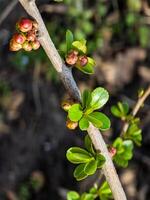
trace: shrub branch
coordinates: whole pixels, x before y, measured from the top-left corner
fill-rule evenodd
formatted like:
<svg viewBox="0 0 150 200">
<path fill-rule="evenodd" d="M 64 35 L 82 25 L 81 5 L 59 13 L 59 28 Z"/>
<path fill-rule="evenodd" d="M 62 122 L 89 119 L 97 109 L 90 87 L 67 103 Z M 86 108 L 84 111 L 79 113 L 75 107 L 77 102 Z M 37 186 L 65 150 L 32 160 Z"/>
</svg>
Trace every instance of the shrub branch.
<svg viewBox="0 0 150 200">
<path fill-rule="evenodd" d="M 19 0 L 19 1 L 30 16 L 31 16 L 38 22 L 39 26 L 39 40 L 42 46 L 54 67 L 59 74 L 62 81 L 66 89 L 71 96 L 75 99 L 79 101 L 81 101 L 80 94 L 80 92 L 72 75 L 72 73 L 71 69 L 66 66 L 62 60 L 51 39 L 46 28 L 42 18 L 34 0 Z M 108 151 L 107 147 L 99 130 L 95 128 L 91 123 L 87 131 L 89 135 L 96 150 L 100 152 L 105 156 L 106 160 L 106 161 L 102 169 L 105 176 L 109 184 L 113 194 L 115 200 L 126 200 L 126 196 L 123 189 L 112 161 Z"/>
<path fill-rule="evenodd" d="M 148 97 L 150 94 L 150 84 L 142 96 L 140 97 L 139 98 L 133 109 L 131 113 L 131 114 L 134 118 L 138 112 L 143 105 L 145 101 Z M 127 131 L 129 127 L 129 123 L 127 122 L 126 122 L 123 127 L 121 134 L 121 136 L 125 136 L 124 135 Z"/>
</svg>

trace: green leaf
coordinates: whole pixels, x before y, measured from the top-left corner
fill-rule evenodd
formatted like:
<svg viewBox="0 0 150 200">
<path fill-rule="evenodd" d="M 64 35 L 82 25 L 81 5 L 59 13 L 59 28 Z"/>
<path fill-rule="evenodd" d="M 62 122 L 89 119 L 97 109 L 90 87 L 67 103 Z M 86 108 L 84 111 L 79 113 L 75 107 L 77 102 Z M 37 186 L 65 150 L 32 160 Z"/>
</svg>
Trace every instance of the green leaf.
<svg viewBox="0 0 150 200">
<path fill-rule="evenodd" d="M 133 154 L 132 155 L 133 146 L 133 142 L 130 140 L 124 140 L 123 142 L 124 148 L 125 149 L 124 152 L 123 156 L 124 154 L 124 159 L 126 160 L 130 160 L 132 158 Z"/>
<path fill-rule="evenodd" d="M 67 30 L 66 33 L 66 43 L 67 49 L 67 53 L 71 50 L 73 41 L 74 40 L 72 32 L 69 30 Z"/>
<path fill-rule="evenodd" d="M 99 194 L 100 200 L 104 200 L 113 199 L 112 193 L 110 188 L 107 182 L 105 181 L 102 185 L 99 190 Z"/>
<path fill-rule="evenodd" d="M 85 148 L 91 153 L 94 155 L 95 155 L 95 153 L 93 147 L 92 142 L 89 136 L 87 135 L 86 134 L 84 141 Z"/>
<path fill-rule="evenodd" d="M 122 113 L 120 111 L 117 106 L 116 107 L 115 105 L 111 107 L 111 113 L 116 117 L 121 118 L 122 117 Z"/>
<path fill-rule="evenodd" d="M 91 109 L 92 111 L 100 108 L 105 105 L 109 98 L 109 94 L 108 93 L 104 88 L 100 87 L 96 88 L 92 93 L 92 100 L 90 104 L 90 107 L 93 109 Z"/>
<path fill-rule="evenodd" d="M 76 191 L 69 191 L 67 194 L 67 200 L 79 200 L 80 196 L 79 195 Z"/>
<path fill-rule="evenodd" d="M 83 94 L 82 95 L 82 104 L 83 108 L 88 108 L 88 107 L 90 103 L 92 98 L 91 97 L 91 92 L 88 90 L 84 90 Z"/>
<path fill-rule="evenodd" d="M 81 200 L 94 200 L 95 198 L 93 194 L 85 193 L 83 195 L 82 193 Z"/>
<path fill-rule="evenodd" d="M 92 122 L 93 125 L 98 128 L 104 131 L 105 130 L 109 129 L 111 124 L 109 118 L 104 114 L 100 112 L 92 112 L 94 113 L 89 113 L 91 114 L 87 115 L 87 119 L 91 122 Z"/>
<path fill-rule="evenodd" d="M 74 171 L 74 176 L 78 182 L 79 181 L 85 179 L 88 175 L 84 172 L 85 164 L 81 164 L 77 166 Z"/>
<path fill-rule="evenodd" d="M 67 159 L 72 163 L 77 164 L 81 163 L 85 163 L 89 162 L 92 158 L 92 155 L 85 150 L 81 148 L 77 147 L 72 147 L 68 149 L 66 155 Z"/>
<path fill-rule="evenodd" d="M 86 44 L 86 40 L 83 39 L 79 41 L 74 41 L 72 44 L 72 46 L 81 52 L 85 54 L 86 54 L 87 50 Z"/>
<path fill-rule="evenodd" d="M 93 184 L 95 185 L 91 188 L 90 189 L 89 193 L 93 194 L 97 194 L 97 188 L 98 188 L 97 184 Z"/>
<path fill-rule="evenodd" d="M 136 125 L 138 124 L 133 123 L 135 124 L 131 124 L 128 129 L 127 132 L 126 134 L 125 132 L 125 138 L 127 139 L 131 139 L 136 145 L 140 146 L 141 145 L 142 137 L 142 133 L 141 129 Z"/>
<path fill-rule="evenodd" d="M 82 117 L 80 121 L 79 122 L 79 126 L 82 131 L 87 130 L 87 129 L 89 126 L 89 122 L 86 117 Z"/>
<path fill-rule="evenodd" d="M 103 155 L 98 153 L 96 156 L 97 166 L 97 168 L 102 168 L 102 167 L 106 160 L 104 156 Z"/>
<path fill-rule="evenodd" d="M 84 170 L 84 171 L 87 175 L 91 175 L 95 173 L 97 168 L 97 163 L 95 159 L 91 160 L 90 162 L 86 163 Z"/>
<path fill-rule="evenodd" d="M 111 111 L 114 116 L 121 118 L 122 117 L 126 117 L 129 111 L 129 107 L 127 103 L 123 102 L 124 103 L 118 102 L 117 105 L 111 107 Z"/>
<path fill-rule="evenodd" d="M 82 112 L 80 104 L 73 104 L 69 110 L 68 112 L 68 116 L 71 121 L 76 122 L 80 120 L 83 114 L 83 110 Z"/>
</svg>

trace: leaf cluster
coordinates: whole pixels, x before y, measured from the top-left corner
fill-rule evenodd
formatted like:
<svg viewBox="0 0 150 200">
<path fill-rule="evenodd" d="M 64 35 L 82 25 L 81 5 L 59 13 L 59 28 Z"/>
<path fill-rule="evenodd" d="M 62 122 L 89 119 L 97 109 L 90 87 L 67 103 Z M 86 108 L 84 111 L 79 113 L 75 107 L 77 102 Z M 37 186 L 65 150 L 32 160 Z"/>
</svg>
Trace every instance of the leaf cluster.
<svg viewBox="0 0 150 200">
<path fill-rule="evenodd" d="M 139 118 L 134 117 L 133 115 L 129 113 L 129 106 L 128 104 L 123 102 L 124 103 L 118 102 L 117 105 L 115 105 L 111 107 L 111 111 L 113 115 L 128 123 L 129 125 L 129 127 L 125 133 L 124 132 L 123 138 L 125 139 L 129 139 L 133 141 L 136 145 L 140 146 L 142 141 L 142 132 L 140 128 L 139 127 L 139 122 L 140 122 Z"/>
<path fill-rule="evenodd" d="M 79 124 L 79 126 L 82 131 L 88 129 L 90 123 L 91 123 L 96 127 L 103 131 L 106 130 L 110 128 L 110 121 L 109 119 L 104 113 L 96 111 L 94 110 L 97 110 L 101 108 L 105 105 L 108 100 L 109 96 L 107 91 L 104 88 L 100 87 L 99 87 L 97 88 L 91 92 L 87 90 L 84 91 L 82 97 L 82 101 L 80 105 L 80 103 L 76 103 L 71 106 L 68 111 L 68 117 L 71 121 L 80 123 Z"/>
<path fill-rule="evenodd" d="M 69 30 L 67 30 L 66 35 L 66 57 L 68 53 L 74 50 L 76 50 L 79 54 L 79 56 L 84 55 L 88 54 L 87 53 L 87 49 L 86 40 L 84 39 L 78 40 L 74 40 L 74 37 L 71 31 Z M 79 63 L 81 62 L 76 62 L 74 66 L 78 69 L 84 73 L 89 74 L 93 74 L 94 72 L 95 61 L 91 57 L 87 57 L 87 63 L 83 66 Z"/>
<path fill-rule="evenodd" d="M 98 198 L 101 200 L 108 200 L 113 199 L 112 194 L 112 193 L 108 184 L 105 180 L 99 189 L 96 184 L 94 187 L 90 188 L 89 192 L 86 192 L 81 195 L 75 191 L 69 191 L 67 194 L 67 200 L 94 200 Z"/>
<path fill-rule="evenodd" d="M 113 159 L 118 166 L 123 167 L 127 167 L 128 165 L 128 161 L 132 159 L 133 153 L 133 142 L 130 140 L 124 140 L 120 137 L 119 137 L 114 141 L 113 146 L 117 150 L 115 156 L 114 155 Z"/>
<path fill-rule="evenodd" d="M 84 146 L 85 144 L 85 149 L 78 147 L 72 147 L 67 150 L 66 156 L 69 161 L 74 164 L 75 164 L 79 165 L 75 168 L 74 172 L 74 176 L 78 182 L 79 181 L 84 179 L 88 176 L 93 175 L 96 171 L 97 169 L 101 169 L 104 163 L 105 163 L 105 159 L 103 155 L 99 153 L 96 152 L 93 147 L 92 144 L 91 140 L 88 135 L 85 137 Z"/>
</svg>

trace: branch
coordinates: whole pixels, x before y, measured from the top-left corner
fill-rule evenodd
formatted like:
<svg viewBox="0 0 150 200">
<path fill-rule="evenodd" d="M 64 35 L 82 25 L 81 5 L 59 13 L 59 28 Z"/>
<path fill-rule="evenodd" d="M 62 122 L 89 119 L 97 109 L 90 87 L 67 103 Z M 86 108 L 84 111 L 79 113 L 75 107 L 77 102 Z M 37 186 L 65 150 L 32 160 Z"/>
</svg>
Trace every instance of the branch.
<svg viewBox="0 0 150 200">
<path fill-rule="evenodd" d="M 72 75 L 71 69 L 66 66 L 65 65 L 62 60 L 55 47 L 49 35 L 41 16 L 39 11 L 35 3 L 35 0 L 19 0 L 22 5 L 29 15 L 33 17 L 38 22 L 39 26 L 39 32 L 40 36 L 39 40 L 42 46 L 53 65 L 56 70 L 59 74 L 62 81 L 66 89 L 73 98 L 79 101 L 81 101 L 80 94 L 80 92 L 76 84 Z M 109 154 L 107 147 L 105 143 L 99 130 L 95 128 L 91 123 L 87 131 L 91 139 L 96 150 L 100 152 L 105 156 L 106 160 L 106 161 L 102 169 L 107 181 L 109 184 L 113 194 L 115 200 L 126 200 L 126 197 L 123 189 L 120 182 L 114 166 Z"/>
<path fill-rule="evenodd" d="M 144 93 L 138 100 L 133 109 L 131 113 L 132 116 L 135 117 L 141 107 L 144 103 L 147 98 L 150 94 L 150 84 L 147 89 Z M 123 136 L 127 131 L 129 127 L 129 123 L 127 122 L 126 122 L 123 127 L 121 134 L 122 138 Z"/>
</svg>

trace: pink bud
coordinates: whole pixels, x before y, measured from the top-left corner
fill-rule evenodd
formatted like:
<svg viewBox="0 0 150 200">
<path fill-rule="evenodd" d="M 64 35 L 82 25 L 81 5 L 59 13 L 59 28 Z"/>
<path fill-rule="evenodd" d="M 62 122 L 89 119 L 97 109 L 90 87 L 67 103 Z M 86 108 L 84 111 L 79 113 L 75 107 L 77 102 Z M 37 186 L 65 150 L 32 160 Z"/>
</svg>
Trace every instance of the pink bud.
<svg viewBox="0 0 150 200">
<path fill-rule="evenodd" d="M 17 24 L 18 29 L 22 32 L 27 32 L 31 30 L 32 30 L 33 25 L 32 20 L 26 18 L 22 18 Z"/>
<path fill-rule="evenodd" d="M 22 49 L 22 45 L 18 43 L 16 43 L 12 38 L 9 45 L 9 50 L 12 51 L 17 51 L 21 49 Z"/>
<path fill-rule="evenodd" d="M 19 44 L 23 44 L 24 43 L 26 39 L 25 35 L 18 33 L 16 33 L 14 34 L 12 39 L 17 43 Z"/>
<path fill-rule="evenodd" d="M 88 63 L 88 59 L 86 55 L 81 55 L 83 56 L 79 56 L 79 64 L 80 66 L 84 66 Z"/>
<path fill-rule="evenodd" d="M 68 54 L 66 58 L 66 63 L 70 65 L 75 65 L 78 59 L 78 52 L 74 50 L 69 53 Z"/>
<path fill-rule="evenodd" d="M 30 43 L 26 41 L 22 46 L 22 48 L 26 51 L 31 51 L 32 49 L 32 47 Z"/>
<path fill-rule="evenodd" d="M 34 31 L 33 32 L 32 30 L 28 32 L 26 37 L 28 41 L 32 41 L 32 42 L 36 39 L 36 35 Z"/>
<path fill-rule="evenodd" d="M 117 149 L 113 147 L 109 147 L 109 149 L 108 149 L 111 157 L 114 157 L 116 155 L 117 151 Z"/>
<path fill-rule="evenodd" d="M 34 40 L 36 41 L 31 42 L 32 48 L 35 50 L 39 49 L 40 45 L 40 42 L 38 40 Z"/>
</svg>

